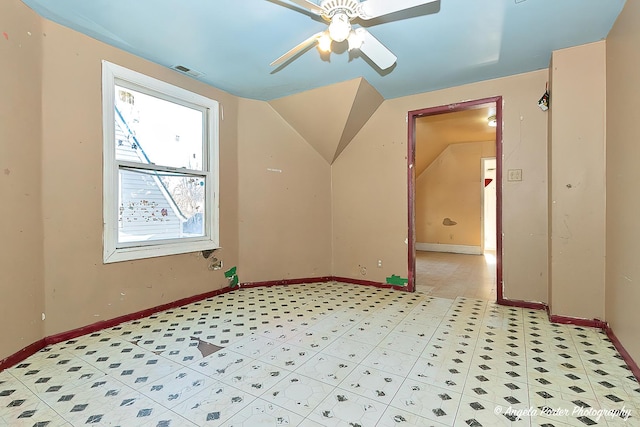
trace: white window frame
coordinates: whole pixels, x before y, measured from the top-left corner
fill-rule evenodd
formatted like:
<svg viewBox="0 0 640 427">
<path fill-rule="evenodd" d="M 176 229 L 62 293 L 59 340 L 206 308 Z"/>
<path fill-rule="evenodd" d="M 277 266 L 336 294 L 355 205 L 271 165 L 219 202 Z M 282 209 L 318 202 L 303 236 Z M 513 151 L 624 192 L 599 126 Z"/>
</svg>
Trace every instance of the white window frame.
<svg viewBox="0 0 640 427">
<path fill-rule="evenodd" d="M 219 248 L 219 150 L 218 127 L 219 107 L 218 102 L 195 93 L 106 61 L 102 61 L 103 142 L 103 262 L 109 263 L 215 249 Z M 119 169 L 132 167 L 131 162 L 116 160 L 115 121 L 115 85 L 121 85 L 174 102 L 196 107 L 204 112 L 205 117 L 203 129 L 203 169 L 201 173 L 205 178 L 205 216 L 204 221 L 205 235 L 201 237 L 189 237 L 174 239 L 124 243 L 118 243 Z M 141 164 L 133 166 L 141 170 L 151 169 L 163 172 L 174 172 L 189 173 L 188 169 L 165 167 L 166 166 Z"/>
</svg>

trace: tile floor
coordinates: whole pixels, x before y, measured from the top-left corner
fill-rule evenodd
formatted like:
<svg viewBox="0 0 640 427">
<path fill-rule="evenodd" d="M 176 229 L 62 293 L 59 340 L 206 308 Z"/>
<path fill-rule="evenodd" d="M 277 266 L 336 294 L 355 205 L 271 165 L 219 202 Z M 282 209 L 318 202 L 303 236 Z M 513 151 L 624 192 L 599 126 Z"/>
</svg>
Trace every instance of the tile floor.
<svg viewBox="0 0 640 427">
<path fill-rule="evenodd" d="M 416 251 L 416 287 L 418 291 L 426 292 L 433 296 L 454 299 L 459 296 L 470 298 L 476 298 L 496 301 L 496 259 L 495 252 L 488 251 L 485 255 L 472 255 L 438 252 Z"/>
<path fill-rule="evenodd" d="M 544 312 L 499 306 L 491 302 L 463 297 L 451 299 L 332 282 L 264 288 L 242 289 L 53 346 L 0 373 L 0 426 L 247 426 L 383 426 L 635 426 L 640 426 L 640 387 L 606 337 L 600 331 L 549 323 Z"/>
</svg>

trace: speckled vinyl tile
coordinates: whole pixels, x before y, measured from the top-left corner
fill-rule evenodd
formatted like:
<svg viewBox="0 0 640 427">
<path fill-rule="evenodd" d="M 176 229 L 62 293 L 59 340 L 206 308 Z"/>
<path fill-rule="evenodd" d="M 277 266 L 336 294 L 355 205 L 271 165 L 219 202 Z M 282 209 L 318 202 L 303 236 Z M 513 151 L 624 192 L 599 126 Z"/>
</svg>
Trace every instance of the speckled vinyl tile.
<svg viewBox="0 0 640 427">
<path fill-rule="evenodd" d="M 245 407 L 224 423 L 225 427 L 269 427 L 292 426 L 298 426 L 303 421 L 303 417 L 295 413 L 261 399 L 257 399 Z"/>
<path fill-rule="evenodd" d="M 543 311 L 501 306 L 491 302 L 465 297 L 450 299 L 430 295 L 332 282 L 258 288 L 244 288 L 115 326 L 106 330 L 51 345 L 0 374 L 0 426 L 68 427 L 89 425 L 171 427 L 216 426 L 295 426 L 304 427 L 361 426 L 473 427 L 504 426 L 580 427 L 597 426 L 640 427 L 640 386 L 606 335 L 599 330 L 551 323 Z"/>
<path fill-rule="evenodd" d="M 419 356 L 413 355 L 413 356 L 393 350 L 377 347 L 376 346 L 360 364 L 367 367 L 378 369 L 385 372 L 406 377 L 419 358 Z"/>
<path fill-rule="evenodd" d="M 402 385 L 392 401 L 391 406 L 440 423 L 448 425 L 452 425 L 455 419 L 462 395 L 449 390 L 444 389 L 417 381 L 410 380 L 406 380 Z"/>
<path fill-rule="evenodd" d="M 531 416 L 525 415 L 530 408 L 527 403 L 510 405 L 505 406 L 497 405 L 493 402 L 473 397 L 463 396 L 460 402 L 454 426 L 467 427 L 472 426 L 477 427 L 481 426 L 486 427 L 514 427 L 518 426 L 529 427 L 530 425 Z"/>
<path fill-rule="evenodd" d="M 309 360 L 296 369 L 296 372 L 323 382 L 333 386 L 340 384 L 346 377 L 358 364 L 354 362 L 347 361 L 325 353 L 318 353 Z"/>
<path fill-rule="evenodd" d="M 244 368 L 253 361 L 253 359 L 244 355 L 226 349 L 222 349 L 189 366 L 193 370 L 200 372 L 214 379 L 218 380 L 225 376 L 232 374 Z"/>
<path fill-rule="evenodd" d="M 277 406 L 305 417 L 309 415 L 327 395 L 331 393 L 335 387 L 312 378 L 296 373 L 292 373 L 283 378 L 260 396 L 261 398 Z"/>
<path fill-rule="evenodd" d="M 324 352 L 345 360 L 358 363 L 365 359 L 371 351 L 375 348 L 374 345 L 364 343 L 341 337 L 335 340 L 324 349 Z"/>
<path fill-rule="evenodd" d="M 386 404 L 389 404 L 397 392 L 405 378 L 403 377 L 376 369 L 367 367 L 361 365 L 355 368 L 340 384 L 339 388 L 344 389 L 368 398 L 379 401 Z"/>
<path fill-rule="evenodd" d="M 287 343 L 277 343 L 273 349 L 264 355 L 263 359 L 268 363 L 288 370 L 295 370 L 316 355 L 317 353 L 313 351 Z"/>
<path fill-rule="evenodd" d="M 6 426 L 27 427 L 37 426 L 58 427 L 72 426 L 65 419 L 60 416 L 44 402 L 33 399 L 28 401 L 15 400 L 11 402 L 12 406 L 3 407 L 0 416 L 0 425 Z"/>
<path fill-rule="evenodd" d="M 387 405 L 372 399 L 364 397 L 348 391 L 336 388 L 313 410 L 308 419 L 327 427 L 350 426 L 360 425 L 362 427 L 375 426 L 383 414 L 386 409 Z"/>
<path fill-rule="evenodd" d="M 252 358 L 258 358 L 266 354 L 275 348 L 278 343 L 277 341 L 258 335 L 252 335 L 241 340 L 227 347 L 226 348 L 237 353 L 239 353 Z"/>
<path fill-rule="evenodd" d="M 498 405 L 509 406 L 529 402 L 529 391 L 526 383 L 500 378 L 495 376 L 481 374 L 479 375 L 469 375 L 465 383 L 463 394 L 467 396 L 493 402 Z"/>
<path fill-rule="evenodd" d="M 286 342 L 294 345 L 305 348 L 309 350 L 319 352 L 323 350 L 327 347 L 340 336 L 339 334 L 327 332 L 317 332 L 312 330 L 308 330 L 296 336 Z"/>
<path fill-rule="evenodd" d="M 600 412 L 603 408 L 597 400 L 574 394 L 574 395 L 563 394 L 555 391 L 536 386 L 530 386 L 531 406 L 536 409 L 538 414 L 555 421 L 569 425 L 591 425 L 595 426 L 608 425 L 608 419 L 592 415 L 590 414 Z"/>
<path fill-rule="evenodd" d="M 172 408 L 196 394 L 207 387 L 215 384 L 215 380 L 201 372 L 193 370 L 187 368 L 183 368 L 173 373 L 139 389 L 141 393 L 168 408 Z"/>
<path fill-rule="evenodd" d="M 389 335 L 378 344 L 378 347 L 385 349 L 393 350 L 401 352 L 411 356 L 422 354 L 427 345 L 428 341 L 419 337 L 396 334 Z"/>
<path fill-rule="evenodd" d="M 425 418 L 404 410 L 389 406 L 381 418 L 377 422 L 376 427 L 448 427 L 448 425 L 444 424 Z"/>
<path fill-rule="evenodd" d="M 197 425 L 202 426 L 224 426 L 225 422 L 256 399 L 257 398 L 241 390 L 226 384 L 218 383 L 203 390 L 192 397 L 174 407 L 173 412 L 178 414 Z"/>
<path fill-rule="evenodd" d="M 234 372 L 221 377 L 221 381 L 234 387 L 242 390 L 255 396 L 259 396 L 272 386 L 291 372 L 277 366 L 266 363 L 260 360 L 253 360 L 243 368 Z"/>
</svg>

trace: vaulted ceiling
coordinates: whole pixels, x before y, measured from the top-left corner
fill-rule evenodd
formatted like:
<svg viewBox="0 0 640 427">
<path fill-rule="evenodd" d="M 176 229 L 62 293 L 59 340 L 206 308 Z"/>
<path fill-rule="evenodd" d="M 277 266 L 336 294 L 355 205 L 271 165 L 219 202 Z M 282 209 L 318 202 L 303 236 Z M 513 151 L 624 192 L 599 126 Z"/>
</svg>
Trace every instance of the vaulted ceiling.
<svg viewBox="0 0 640 427">
<path fill-rule="evenodd" d="M 416 148 L 415 171 L 416 177 L 423 173 L 435 159 L 451 144 L 477 142 L 494 141 L 496 136 L 496 128 L 488 125 L 488 119 L 491 115 L 495 115 L 495 106 L 485 105 L 477 108 L 461 111 L 420 117 L 416 119 Z"/>
</svg>

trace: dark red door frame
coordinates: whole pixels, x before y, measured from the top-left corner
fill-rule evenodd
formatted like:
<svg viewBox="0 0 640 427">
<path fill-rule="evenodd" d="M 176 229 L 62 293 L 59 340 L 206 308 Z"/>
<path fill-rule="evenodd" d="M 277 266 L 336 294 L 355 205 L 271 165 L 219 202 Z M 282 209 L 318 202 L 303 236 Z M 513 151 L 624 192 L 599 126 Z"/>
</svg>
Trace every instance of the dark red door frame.
<svg viewBox="0 0 640 427">
<path fill-rule="evenodd" d="M 407 290 L 411 292 L 415 291 L 415 172 L 414 168 L 416 145 L 416 119 L 421 117 L 467 110 L 475 108 L 481 105 L 495 103 L 497 125 L 496 130 L 496 218 L 496 274 L 497 302 L 503 302 L 502 247 L 502 124 L 502 96 L 492 97 L 411 111 L 408 112 L 408 139 L 407 168 L 408 190 L 408 283 Z"/>
</svg>

